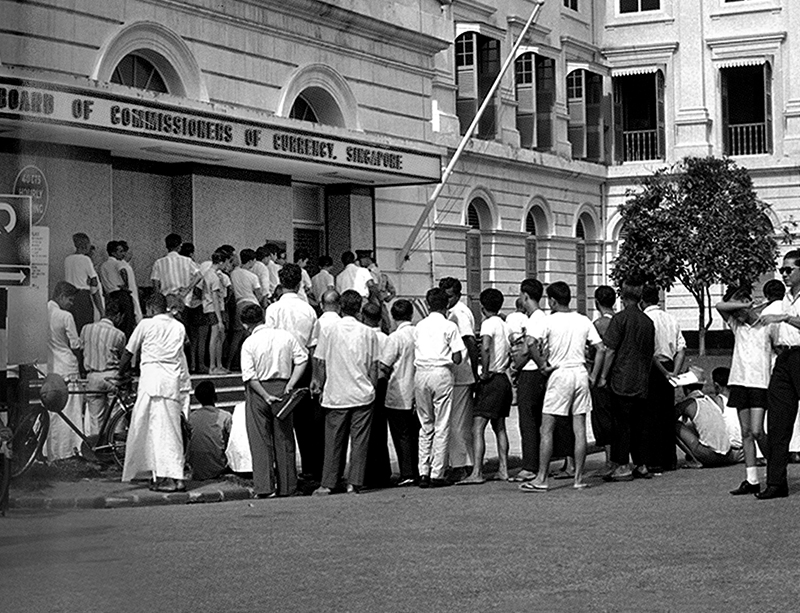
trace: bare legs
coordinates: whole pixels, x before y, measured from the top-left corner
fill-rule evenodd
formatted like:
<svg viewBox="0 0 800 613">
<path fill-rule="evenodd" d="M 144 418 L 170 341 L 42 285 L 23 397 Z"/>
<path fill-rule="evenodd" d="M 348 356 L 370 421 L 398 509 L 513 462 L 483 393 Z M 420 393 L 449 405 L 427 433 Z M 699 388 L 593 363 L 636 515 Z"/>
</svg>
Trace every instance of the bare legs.
<svg viewBox="0 0 800 613">
<path fill-rule="evenodd" d="M 478 484 L 486 482 L 482 470 L 485 451 L 484 431 L 490 420 L 484 417 L 475 416 L 473 422 L 473 444 L 475 460 L 472 473 L 465 479 L 457 483 L 462 484 Z M 505 418 L 491 419 L 492 428 L 495 434 L 499 463 L 497 478 L 503 480 L 508 480 L 508 439 L 505 427 Z"/>
<path fill-rule="evenodd" d="M 555 416 L 543 413 L 541 431 L 539 471 L 536 478 L 533 482 L 534 487 L 541 489 L 547 488 L 548 483 L 549 467 L 553 449 L 553 432 L 555 428 Z M 579 489 L 586 487 L 583 477 L 586 453 L 586 437 L 585 414 L 572 415 L 572 423 L 575 440 L 574 450 L 575 466 L 574 487 Z"/>
</svg>

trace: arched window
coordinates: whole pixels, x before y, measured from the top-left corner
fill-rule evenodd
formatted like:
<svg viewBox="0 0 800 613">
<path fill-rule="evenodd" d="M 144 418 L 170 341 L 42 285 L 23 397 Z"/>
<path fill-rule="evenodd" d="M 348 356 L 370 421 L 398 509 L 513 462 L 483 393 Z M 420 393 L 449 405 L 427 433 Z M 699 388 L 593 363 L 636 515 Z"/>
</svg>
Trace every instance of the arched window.
<svg viewBox="0 0 800 613">
<path fill-rule="evenodd" d="M 159 93 L 170 93 L 163 76 L 152 62 L 139 54 L 131 53 L 126 56 L 118 63 L 113 72 L 110 81 L 117 84 L 147 91 Z"/>
<path fill-rule="evenodd" d="M 474 203 L 469 203 L 467 211 L 467 225 L 474 230 L 481 231 L 480 217 L 477 209 Z M 477 200 L 483 203 L 483 200 L 478 198 Z"/>
<path fill-rule="evenodd" d="M 577 311 L 583 314 L 587 314 L 587 272 L 586 249 L 585 241 L 586 237 L 585 228 L 583 222 L 579 219 L 576 224 L 575 235 L 577 239 L 576 248 L 576 307 Z"/>
<path fill-rule="evenodd" d="M 301 95 L 295 101 L 290 112 L 290 118 L 315 123 L 319 123 L 319 120 L 311 104 Z"/>
<path fill-rule="evenodd" d="M 525 226 L 525 230 L 528 235 L 525 241 L 525 256 L 526 278 L 537 278 L 538 274 L 538 259 L 537 226 L 533 211 L 529 211 L 526 217 Z"/>
</svg>

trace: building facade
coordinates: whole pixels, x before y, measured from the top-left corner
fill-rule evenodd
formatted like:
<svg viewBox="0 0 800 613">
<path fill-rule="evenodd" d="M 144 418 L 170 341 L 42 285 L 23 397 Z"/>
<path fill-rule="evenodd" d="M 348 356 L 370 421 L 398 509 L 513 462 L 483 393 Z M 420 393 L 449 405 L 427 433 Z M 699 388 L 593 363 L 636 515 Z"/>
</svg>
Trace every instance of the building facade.
<svg viewBox="0 0 800 613">
<path fill-rule="evenodd" d="M 225 242 L 242 249 L 273 240 L 335 258 L 347 249 L 372 249 L 402 296 L 420 297 L 441 275 L 461 278 L 470 301 L 490 285 L 514 297 L 522 277 L 537 276 L 544 282 L 564 279 L 572 286 L 579 311 L 591 312 L 593 288 L 604 282 L 619 239 L 618 207 L 639 178 L 689 155 L 728 155 L 751 170 L 760 197 L 773 205 L 775 230 L 789 249 L 800 195 L 800 46 L 792 35 L 800 30 L 800 7 L 789 0 L 546 0 L 430 214 L 425 205 L 536 5 L 532 0 L 394 0 L 390 2 L 295 0 L 106 0 L 44 1 L 35 3 L 0 2 L 0 193 L 33 195 L 33 225 L 48 229 L 45 286 L 61 279 L 73 232 L 87 232 L 101 255 L 106 241 L 124 238 L 131 246 L 138 285 L 147 286 L 152 262 L 163 254 L 163 237 L 174 230 L 196 245 L 199 260 Z M 678 287 L 666 300 L 689 329 L 697 324 L 692 305 Z"/>
</svg>

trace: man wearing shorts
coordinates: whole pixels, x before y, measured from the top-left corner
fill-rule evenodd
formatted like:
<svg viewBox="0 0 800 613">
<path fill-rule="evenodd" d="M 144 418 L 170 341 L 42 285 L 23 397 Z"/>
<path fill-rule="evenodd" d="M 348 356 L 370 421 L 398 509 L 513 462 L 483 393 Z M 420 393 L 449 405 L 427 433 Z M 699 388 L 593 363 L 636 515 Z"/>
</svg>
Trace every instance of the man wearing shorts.
<svg viewBox="0 0 800 613">
<path fill-rule="evenodd" d="M 542 343 L 549 356 L 549 366 L 536 350 L 535 360 L 543 373 L 550 373 L 543 403 L 539 469 L 536 479 L 520 486 L 523 491 L 545 491 L 549 490 L 548 477 L 553 445 L 553 434 L 557 416 L 572 416 L 573 431 L 575 436 L 574 454 L 575 462 L 574 489 L 582 489 L 588 486 L 583 480 L 583 472 L 586 453 L 586 416 L 591 411 L 590 378 L 585 366 L 585 354 L 587 343 L 598 349 L 602 341 L 594 325 L 586 316 L 570 310 L 569 305 L 571 298 L 570 288 L 566 283 L 559 281 L 549 285 L 546 291 L 551 312 L 546 318 L 540 333 Z"/>
</svg>

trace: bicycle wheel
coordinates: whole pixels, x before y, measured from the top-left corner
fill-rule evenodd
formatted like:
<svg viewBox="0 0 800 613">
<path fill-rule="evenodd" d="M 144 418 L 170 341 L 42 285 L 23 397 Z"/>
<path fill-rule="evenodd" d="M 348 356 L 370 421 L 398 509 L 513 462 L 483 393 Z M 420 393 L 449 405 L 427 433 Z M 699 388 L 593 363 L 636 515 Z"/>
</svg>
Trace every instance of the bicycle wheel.
<svg viewBox="0 0 800 613">
<path fill-rule="evenodd" d="M 0 454 L 0 516 L 5 516 L 9 503 L 9 487 L 11 474 L 11 464 L 9 456 L 5 453 Z"/>
<path fill-rule="evenodd" d="M 11 444 L 11 478 L 15 478 L 23 474 L 34 462 L 41 452 L 46 440 L 49 428 L 49 415 L 47 411 L 42 409 L 37 409 L 30 412 L 16 425 Z"/>
<path fill-rule="evenodd" d="M 113 457 L 118 466 L 123 467 L 125 456 L 128 432 L 130 424 L 130 411 L 126 410 L 121 410 L 112 416 L 109 422 L 107 432 L 107 440 Z"/>
</svg>

